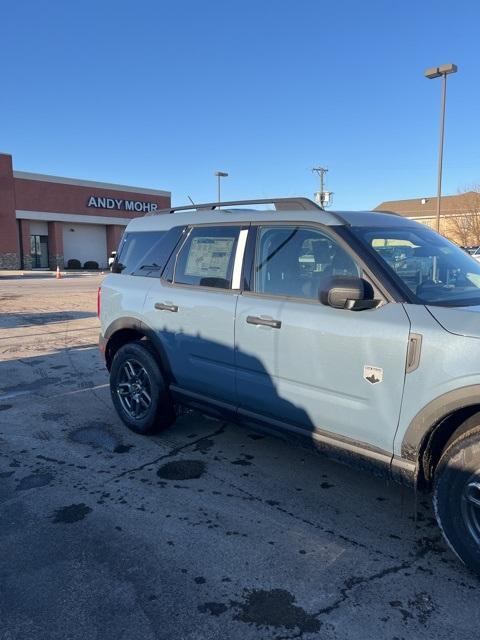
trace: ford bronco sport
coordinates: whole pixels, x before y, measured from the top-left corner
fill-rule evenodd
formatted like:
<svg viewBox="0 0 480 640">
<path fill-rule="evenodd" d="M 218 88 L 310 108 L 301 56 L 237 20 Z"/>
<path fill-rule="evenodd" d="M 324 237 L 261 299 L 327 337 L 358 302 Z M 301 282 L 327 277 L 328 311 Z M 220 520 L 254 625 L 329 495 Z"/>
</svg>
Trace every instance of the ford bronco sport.
<svg viewBox="0 0 480 640">
<path fill-rule="evenodd" d="M 175 406 L 182 404 L 241 423 L 305 436 L 326 454 L 364 468 L 375 469 L 418 490 L 431 491 L 437 520 L 449 545 L 468 566 L 480 573 L 480 264 L 456 246 L 427 227 L 394 214 L 374 212 L 326 212 L 305 197 L 202 205 L 155 212 L 129 222 L 111 271 L 99 289 L 100 343 L 110 375 L 112 401 L 123 423 L 142 435 L 166 428 L 175 421 Z M 246 209 L 250 205 L 270 202 L 276 209 Z"/>
</svg>

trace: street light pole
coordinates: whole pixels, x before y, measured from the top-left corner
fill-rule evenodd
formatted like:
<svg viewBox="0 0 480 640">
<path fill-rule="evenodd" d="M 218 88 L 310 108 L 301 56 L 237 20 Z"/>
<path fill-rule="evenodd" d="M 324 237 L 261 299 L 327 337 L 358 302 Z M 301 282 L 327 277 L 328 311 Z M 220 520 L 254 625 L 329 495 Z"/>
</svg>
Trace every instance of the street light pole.
<svg viewBox="0 0 480 640">
<path fill-rule="evenodd" d="M 228 177 L 229 174 L 227 172 L 217 171 L 213 174 L 217 177 L 217 202 L 220 203 L 221 201 L 221 178 L 224 177 Z"/>
<path fill-rule="evenodd" d="M 446 64 L 439 67 L 432 68 L 425 70 L 425 76 L 429 79 L 433 79 L 438 77 L 442 77 L 442 88 L 441 109 L 440 126 L 438 160 L 437 183 L 436 224 L 436 230 L 440 233 L 441 203 L 442 175 L 443 165 L 443 154 L 444 138 L 445 120 L 446 98 L 446 91 L 447 75 L 453 73 L 457 72 L 458 68 L 455 64 Z"/>
<path fill-rule="evenodd" d="M 439 141 L 438 161 L 437 178 L 437 191 L 436 224 L 436 229 L 439 234 L 440 230 L 441 198 L 442 182 L 443 160 L 444 134 L 445 124 L 446 91 L 447 77 L 446 72 L 442 76 L 442 87 L 441 110 L 440 124 Z"/>
</svg>

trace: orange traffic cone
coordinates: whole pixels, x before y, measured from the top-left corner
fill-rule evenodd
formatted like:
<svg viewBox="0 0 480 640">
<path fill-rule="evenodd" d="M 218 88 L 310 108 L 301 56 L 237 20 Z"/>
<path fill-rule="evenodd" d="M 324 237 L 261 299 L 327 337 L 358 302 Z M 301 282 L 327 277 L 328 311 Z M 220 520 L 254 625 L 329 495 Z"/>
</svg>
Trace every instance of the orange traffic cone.
<svg viewBox="0 0 480 640">
<path fill-rule="evenodd" d="M 56 275 L 56 279 L 60 279 L 62 278 L 59 266 L 57 265 Z"/>
</svg>

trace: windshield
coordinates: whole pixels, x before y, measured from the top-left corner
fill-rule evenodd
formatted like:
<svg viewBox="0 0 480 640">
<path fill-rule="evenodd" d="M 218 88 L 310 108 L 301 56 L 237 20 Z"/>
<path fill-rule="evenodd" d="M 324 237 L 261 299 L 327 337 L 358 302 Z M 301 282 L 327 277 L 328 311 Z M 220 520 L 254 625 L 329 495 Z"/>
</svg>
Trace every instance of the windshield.
<svg viewBox="0 0 480 640">
<path fill-rule="evenodd" d="M 388 228 L 374 227 L 353 227 L 352 230 L 358 238 L 378 255 L 388 267 L 410 290 L 422 304 L 449 306 L 464 306 L 480 304 L 480 263 L 445 238 L 426 227 L 397 227 Z"/>
</svg>

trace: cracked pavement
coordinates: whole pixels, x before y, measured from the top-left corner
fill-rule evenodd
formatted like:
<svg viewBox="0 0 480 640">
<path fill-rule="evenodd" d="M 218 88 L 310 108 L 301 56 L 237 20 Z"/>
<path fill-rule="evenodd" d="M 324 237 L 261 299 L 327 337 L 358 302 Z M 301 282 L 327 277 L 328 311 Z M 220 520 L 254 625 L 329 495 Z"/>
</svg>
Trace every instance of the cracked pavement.
<svg viewBox="0 0 480 640">
<path fill-rule="evenodd" d="M 109 396 L 108 379 L 97 346 L 96 290 L 100 277 L 62 279 L 0 279 L 0 640 L 103 640 L 304 638 L 343 639 L 477 638 L 480 619 L 478 579 L 460 564 L 441 539 L 427 497 L 358 472 L 325 459 L 306 447 L 188 412 L 181 416 L 172 428 L 150 439 L 128 432 L 116 416 Z"/>
</svg>

